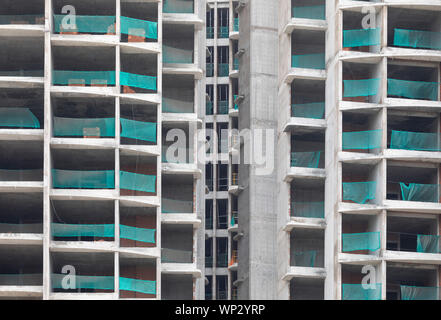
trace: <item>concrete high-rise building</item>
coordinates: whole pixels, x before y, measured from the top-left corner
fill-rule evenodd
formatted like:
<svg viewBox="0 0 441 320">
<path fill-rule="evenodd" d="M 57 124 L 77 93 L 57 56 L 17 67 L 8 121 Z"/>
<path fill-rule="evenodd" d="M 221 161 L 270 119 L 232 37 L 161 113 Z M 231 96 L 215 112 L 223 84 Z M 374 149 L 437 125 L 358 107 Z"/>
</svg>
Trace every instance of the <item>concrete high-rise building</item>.
<svg viewBox="0 0 441 320">
<path fill-rule="evenodd" d="M 205 0 L 166 0 L 162 1 L 108 0 L 87 1 L 77 0 L 3 0 L 0 12 L 0 150 L 0 297 L 12 298 L 63 299 L 204 299 L 204 233 L 202 228 L 204 213 L 204 167 L 197 158 L 198 142 L 197 131 L 203 127 L 205 111 L 205 82 L 203 74 L 205 59 Z"/>
<path fill-rule="evenodd" d="M 439 299 L 441 284 L 440 224 L 441 133 L 441 0 L 378 0 L 374 1 L 324 0 L 59 0 L 2 0 L 0 11 L 0 279 L 0 298 L 75 299 L 323 299 L 332 300 Z M 212 148 L 204 151 L 203 131 Z"/>
</svg>

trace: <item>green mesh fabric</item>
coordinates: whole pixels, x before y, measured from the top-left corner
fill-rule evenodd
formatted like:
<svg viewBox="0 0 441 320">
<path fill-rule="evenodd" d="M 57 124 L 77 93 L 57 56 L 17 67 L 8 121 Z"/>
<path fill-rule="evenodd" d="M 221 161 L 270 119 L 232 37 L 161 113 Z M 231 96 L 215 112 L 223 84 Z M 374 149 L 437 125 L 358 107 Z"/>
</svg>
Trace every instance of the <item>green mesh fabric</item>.
<svg viewBox="0 0 441 320">
<path fill-rule="evenodd" d="M 185 101 L 183 96 L 181 94 L 181 99 L 169 97 L 162 97 L 162 108 L 163 112 L 170 113 L 193 113 L 194 111 L 194 106 L 193 97 L 185 97 Z"/>
<path fill-rule="evenodd" d="M 233 106 L 234 110 L 238 110 L 238 104 L 236 103 L 235 102 L 237 98 L 237 95 L 234 95 L 233 98 L 234 108 Z"/>
<path fill-rule="evenodd" d="M 161 262 L 168 263 L 192 263 L 193 257 L 192 259 L 193 254 L 191 250 L 172 249 L 168 248 L 162 248 L 161 251 Z"/>
<path fill-rule="evenodd" d="M 398 46 L 405 47 L 426 49 L 441 50 L 441 33 L 439 32 L 422 31 L 416 30 L 412 30 L 400 29 L 396 28 L 394 31 L 394 46 Z"/>
<path fill-rule="evenodd" d="M 238 70 L 239 68 L 239 59 L 237 58 L 233 58 L 233 70 Z"/>
<path fill-rule="evenodd" d="M 213 102 L 209 101 L 207 101 L 206 104 L 206 115 L 213 115 Z"/>
<path fill-rule="evenodd" d="M 311 152 L 292 152 L 291 155 L 291 166 L 294 167 L 318 168 L 321 152 L 319 151 L 315 151 Z"/>
<path fill-rule="evenodd" d="M 193 62 L 193 50 L 181 49 L 166 45 L 163 44 L 163 62 L 166 64 L 192 64 Z"/>
<path fill-rule="evenodd" d="M 40 128 L 40 124 L 38 120 L 29 108 L 9 107 L 0 108 L 0 127 L 26 128 Z"/>
<path fill-rule="evenodd" d="M 43 224 L 41 223 L 0 223 L 0 233 L 27 233 L 25 234 L 32 233 L 36 233 L 40 234 L 43 233 Z"/>
<path fill-rule="evenodd" d="M 152 142 L 156 144 L 157 128 L 157 124 L 152 122 L 146 122 L 127 119 L 121 118 L 120 120 L 122 129 L 121 132 L 121 137 L 134 139 Z"/>
<path fill-rule="evenodd" d="M 218 34 L 219 38 L 228 38 L 229 36 L 229 27 L 227 26 L 221 26 L 220 25 Z"/>
<path fill-rule="evenodd" d="M 324 218 L 324 202 L 302 202 L 294 201 L 292 204 L 292 215 L 296 217 L 313 218 Z"/>
<path fill-rule="evenodd" d="M 156 294 L 156 281 L 145 280 L 137 279 L 132 279 L 121 277 L 119 277 L 119 286 L 120 290 L 122 290 L 142 293 L 147 294 Z"/>
<path fill-rule="evenodd" d="M 388 96 L 395 96 L 404 98 L 417 99 L 436 101 L 438 100 L 438 93 L 439 83 L 435 82 L 413 81 L 393 79 L 387 79 L 388 88 L 387 90 Z"/>
<path fill-rule="evenodd" d="M 219 100 L 218 103 L 217 109 L 217 114 L 228 114 L 228 110 L 229 102 L 227 101 Z"/>
<path fill-rule="evenodd" d="M 124 225 L 120 225 L 120 238 L 128 239 L 147 243 L 155 243 L 155 234 L 156 230 L 154 229 L 148 229 L 129 226 Z"/>
<path fill-rule="evenodd" d="M 93 118 L 85 119 L 75 118 L 53 117 L 53 131 L 55 137 L 82 136 L 95 135 L 102 137 L 115 137 L 115 118 Z M 88 132 L 94 132 L 94 134 L 88 134 Z"/>
<path fill-rule="evenodd" d="M 114 189 L 115 187 L 114 179 L 115 173 L 113 170 L 89 171 L 72 170 L 68 170 L 52 169 L 53 185 L 54 188 L 77 189 Z"/>
<path fill-rule="evenodd" d="M 0 286 L 42 286 L 43 284 L 43 275 L 40 273 L 36 273 L 34 274 L 0 274 Z"/>
<path fill-rule="evenodd" d="M 440 236 L 436 235 L 424 235 L 418 234 L 417 237 L 417 252 L 432 253 L 438 253 L 440 252 L 439 247 L 439 240 Z"/>
<path fill-rule="evenodd" d="M 374 96 L 378 94 L 379 85 L 380 83 L 380 79 L 362 79 L 360 80 L 343 80 L 344 84 L 344 92 L 343 97 L 355 97 Z"/>
<path fill-rule="evenodd" d="M 305 6 L 293 7 L 292 10 L 292 17 L 297 18 L 313 19 L 324 20 L 326 19 L 325 5 L 320 5 L 316 6 Z"/>
<path fill-rule="evenodd" d="M 53 237 L 108 237 L 113 238 L 115 229 L 113 224 L 71 224 L 55 223 L 51 223 L 51 232 Z"/>
<path fill-rule="evenodd" d="M 239 18 L 235 17 L 237 18 L 234 18 L 234 22 L 233 29 L 234 32 L 239 32 Z"/>
<path fill-rule="evenodd" d="M 357 47 L 364 46 L 381 45 L 380 37 L 381 33 L 381 28 L 372 28 L 370 29 L 348 30 L 343 30 L 343 47 Z"/>
<path fill-rule="evenodd" d="M 67 277 L 66 283 L 70 286 L 69 287 L 73 286 L 77 289 L 95 289 L 110 290 L 114 290 L 114 276 L 92 276 L 76 275 L 74 276 L 66 274 L 52 274 L 51 277 L 52 289 L 63 289 L 63 278 Z M 73 284 L 68 280 L 75 279 L 75 283 Z"/>
<path fill-rule="evenodd" d="M 143 37 L 151 39 L 158 39 L 158 29 L 157 22 L 152 22 L 133 18 L 121 16 L 121 33 L 124 34 L 136 36 Z"/>
<path fill-rule="evenodd" d="M 317 254 L 317 250 L 310 250 L 308 251 L 295 251 L 291 254 L 293 254 L 294 266 L 307 267 L 314 267 L 315 265 L 316 258 Z"/>
<path fill-rule="evenodd" d="M 370 181 L 366 182 L 343 182 L 343 201 L 352 201 L 360 204 L 364 204 L 369 200 L 374 200 L 376 196 L 376 181 Z"/>
<path fill-rule="evenodd" d="M 29 24 L 44 25 L 45 23 L 45 19 L 44 14 L 40 14 L 38 15 L 0 15 L 0 25 L 18 25 Z"/>
<path fill-rule="evenodd" d="M 342 284 L 342 300 L 381 300 L 381 283 L 376 283 L 374 288 L 371 288 L 372 284 L 366 284 L 364 289 L 362 284 Z"/>
<path fill-rule="evenodd" d="M 163 3 L 163 12 L 166 13 L 193 13 L 194 11 L 193 7 L 194 5 L 194 0 L 164 0 Z"/>
<path fill-rule="evenodd" d="M 382 136 L 382 132 L 381 128 L 376 130 L 363 131 L 353 132 L 343 132 L 342 137 L 342 149 L 345 150 L 357 149 L 366 150 L 381 148 Z"/>
<path fill-rule="evenodd" d="M 77 15 L 73 16 L 65 15 L 54 15 L 53 20 L 55 33 L 66 32 L 90 33 L 105 34 L 115 34 L 115 28 L 116 16 L 107 16 Z M 63 21 L 66 25 L 66 29 L 63 28 Z M 74 28 L 69 28 L 72 26 Z"/>
<path fill-rule="evenodd" d="M 391 135 L 390 149 L 418 150 L 421 151 L 439 151 L 440 149 L 438 146 L 438 136 L 440 135 L 434 133 L 414 132 L 400 131 L 392 130 Z"/>
<path fill-rule="evenodd" d="M 364 250 L 375 251 L 380 249 L 380 232 L 367 232 L 363 233 L 356 233 L 342 234 L 342 252 L 349 252 L 353 251 Z"/>
<path fill-rule="evenodd" d="M 292 113 L 293 117 L 311 118 L 316 119 L 322 119 L 324 118 L 325 110 L 325 102 L 314 102 L 314 103 L 292 104 Z"/>
<path fill-rule="evenodd" d="M 408 183 L 400 182 L 401 196 L 403 201 L 409 201 L 432 202 L 439 202 L 439 186 L 436 184 L 428 184 Z"/>
<path fill-rule="evenodd" d="M 438 287 L 427 287 L 411 286 L 401 285 L 400 288 L 401 296 L 401 300 L 439 300 L 439 296 L 440 288 Z"/>
<path fill-rule="evenodd" d="M 321 69 L 325 69 L 325 54 L 323 53 L 318 53 L 314 54 L 292 55 L 292 67 L 295 68 L 300 68 Z"/>
<path fill-rule="evenodd" d="M 89 85 L 115 85 L 115 71 L 63 71 L 53 70 L 53 84 L 56 85 L 82 84 Z"/>
<path fill-rule="evenodd" d="M 156 191 L 156 175 L 148 175 L 130 172 L 120 171 L 120 189 L 131 190 L 146 192 L 155 193 Z"/>
<path fill-rule="evenodd" d="M 132 74 L 133 73 L 120 72 L 120 85 L 133 87 L 156 91 L 157 89 L 157 77 L 144 75 Z"/>
<path fill-rule="evenodd" d="M 167 198 L 163 197 L 161 201 L 162 203 L 162 213 L 193 213 L 193 202 L 191 199 L 190 201 L 186 200 L 179 200 Z"/>
<path fill-rule="evenodd" d="M 207 39 L 213 39 L 214 37 L 214 27 L 207 26 L 206 29 L 206 35 Z"/>
<path fill-rule="evenodd" d="M 206 66 L 206 76 L 209 77 L 213 77 L 214 75 L 214 64 L 212 63 L 207 63 Z"/>
<path fill-rule="evenodd" d="M 218 76 L 221 77 L 228 77 L 229 75 L 229 64 L 227 63 L 219 63 L 218 66 Z"/>
</svg>

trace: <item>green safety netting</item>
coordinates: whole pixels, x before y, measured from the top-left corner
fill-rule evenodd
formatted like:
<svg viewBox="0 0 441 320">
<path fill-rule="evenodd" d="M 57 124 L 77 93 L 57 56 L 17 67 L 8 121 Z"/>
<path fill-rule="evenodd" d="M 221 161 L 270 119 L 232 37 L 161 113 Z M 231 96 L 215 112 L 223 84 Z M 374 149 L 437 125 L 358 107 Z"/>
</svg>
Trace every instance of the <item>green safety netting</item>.
<svg viewBox="0 0 441 320">
<path fill-rule="evenodd" d="M 41 169 L 0 169 L 0 177 L 1 181 L 42 181 L 43 179 L 43 170 Z"/>
<path fill-rule="evenodd" d="M 231 217 L 230 225 L 233 226 L 236 224 L 236 220 L 234 216 Z"/>
<path fill-rule="evenodd" d="M 218 32 L 219 38 L 228 38 L 229 36 L 229 27 L 227 26 L 219 26 L 219 34 Z"/>
<path fill-rule="evenodd" d="M 115 34 L 115 30 L 116 16 L 104 16 L 82 15 L 54 15 L 54 33 L 67 32 L 90 33 L 111 34 Z"/>
<path fill-rule="evenodd" d="M 161 201 L 162 203 L 162 213 L 193 213 L 193 201 L 191 200 L 179 200 L 167 198 L 163 197 Z"/>
<path fill-rule="evenodd" d="M 425 287 L 413 286 L 401 285 L 400 288 L 401 296 L 401 300 L 438 300 L 439 298 L 440 287 Z"/>
<path fill-rule="evenodd" d="M 51 278 L 52 288 L 55 289 L 64 289 L 68 290 L 75 289 L 95 289 L 110 290 L 114 290 L 114 276 L 87 276 L 81 275 L 59 274 L 52 274 Z"/>
<path fill-rule="evenodd" d="M 324 218 L 324 202 L 302 202 L 294 201 L 291 206 L 292 206 L 292 216 L 298 217 L 313 218 Z"/>
<path fill-rule="evenodd" d="M 214 64 L 212 63 L 207 63 L 206 66 L 206 73 L 207 77 L 213 77 L 214 75 Z"/>
<path fill-rule="evenodd" d="M 237 58 L 233 58 L 233 70 L 238 70 L 239 68 L 239 59 Z"/>
<path fill-rule="evenodd" d="M 380 241 L 380 231 L 376 232 L 354 233 L 342 234 L 342 252 L 348 252 L 362 250 L 375 251 L 381 248 Z"/>
<path fill-rule="evenodd" d="M 370 29 L 348 30 L 343 30 L 343 47 L 357 47 L 364 46 L 381 45 L 380 37 L 381 39 L 381 28 L 372 28 Z"/>
<path fill-rule="evenodd" d="M 394 46 L 398 46 L 407 47 L 428 49 L 441 50 L 441 33 L 439 32 L 422 31 L 416 30 L 411 30 L 399 29 L 395 28 L 394 31 Z"/>
<path fill-rule="evenodd" d="M 157 22 L 148 21 L 127 17 L 121 16 L 121 33 L 124 34 L 143 37 L 151 39 L 158 39 L 158 26 Z"/>
<path fill-rule="evenodd" d="M 227 63 L 219 63 L 218 66 L 218 76 L 223 77 L 227 77 L 229 74 L 229 64 Z"/>
<path fill-rule="evenodd" d="M 309 118 L 318 119 L 322 119 L 324 118 L 325 110 L 325 102 L 314 102 L 314 103 L 292 104 L 292 115 L 295 117 Z"/>
<path fill-rule="evenodd" d="M 402 80 L 394 79 L 387 79 L 387 83 L 388 87 L 387 92 L 388 96 L 395 96 L 414 99 L 421 99 L 434 101 L 438 101 L 438 93 L 439 83 L 435 82 L 415 81 Z"/>
<path fill-rule="evenodd" d="M 163 112 L 170 113 L 193 113 L 194 111 L 194 97 L 192 96 L 188 96 L 184 97 L 184 94 L 182 94 L 180 100 L 179 98 L 169 97 L 162 97 L 162 108 Z"/>
<path fill-rule="evenodd" d="M 40 124 L 38 120 L 29 108 L 9 107 L 4 108 L 0 108 L 0 127 L 5 127 L 26 128 L 40 128 Z"/>
<path fill-rule="evenodd" d="M 314 53 L 316 54 L 312 54 L 294 55 L 292 57 L 292 67 L 295 68 L 300 68 L 321 69 L 325 69 L 325 54 L 323 53 Z"/>
<path fill-rule="evenodd" d="M 43 224 L 41 223 L 0 223 L 0 233 L 43 233 Z"/>
<path fill-rule="evenodd" d="M 234 110 L 238 110 L 238 104 L 236 103 L 235 102 L 237 98 L 237 95 L 233 95 Z"/>
<path fill-rule="evenodd" d="M 359 149 L 365 150 L 381 148 L 382 136 L 382 129 L 377 129 L 375 130 L 362 131 L 352 132 L 343 132 L 342 137 L 342 150 Z"/>
<path fill-rule="evenodd" d="M 121 118 L 120 120 L 122 129 L 121 132 L 121 137 L 134 139 L 152 142 L 156 143 L 157 129 L 157 124 L 152 122 L 146 122 L 127 119 Z"/>
<path fill-rule="evenodd" d="M 90 118 L 86 119 L 74 118 L 54 117 L 53 122 L 54 137 L 75 136 L 83 136 L 94 135 L 102 137 L 115 137 L 115 118 Z M 91 132 L 94 134 L 87 134 Z"/>
<path fill-rule="evenodd" d="M 147 294 L 156 294 L 156 281 L 146 280 L 137 279 L 133 279 L 121 277 L 119 277 L 119 289 L 121 290 L 137 292 Z"/>
<path fill-rule="evenodd" d="M 53 237 L 106 237 L 113 238 L 114 236 L 115 229 L 113 224 L 73 224 L 55 223 L 51 223 L 51 232 Z"/>
<path fill-rule="evenodd" d="M 156 91 L 157 89 L 157 77 L 153 76 L 141 75 L 124 72 L 120 71 L 120 85 L 123 86 L 127 86 L 139 88 Z"/>
<path fill-rule="evenodd" d="M 115 85 L 115 71 L 65 71 L 53 70 L 53 85 L 67 85 L 71 84 L 78 85 Z"/>
<path fill-rule="evenodd" d="M 189 49 L 181 49 L 166 45 L 163 45 L 162 50 L 163 48 L 163 61 L 166 65 L 168 63 L 183 64 L 192 64 L 193 62 L 193 50 Z"/>
<path fill-rule="evenodd" d="M 45 23 L 45 19 L 44 14 L 35 14 L 33 15 L 0 15 L 0 25 L 20 24 L 37 24 L 44 25 Z"/>
<path fill-rule="evenodd" d="M 161 251 L 161 262 L 170 263 L 192 263 L 193 258 L 193 254 L 191 250 L 172 249 L 168 248 L 162 248 Z"/>
<path fill-rule="evenodd" d="M 217 110 L 217 114 L 228 114 L 228 110 L 229 102 L 227 101 L 219 100 L 218 103 Z"/>
<path fill-rule="evenodd" d="M 424 235 L 418 234 L 417 237 L 417 252 L 434 253 L 438 253 L 440 252 L 439 247 L 439 240 L 440 236 L 436 235 Z"/>
<path fill-rule="evenodd" d="M 392 130 L 391 137 L 390 148 L 393 149 L 417 150 L 422 151 L 439 151 L 440 149 L 438 146 L 438 140 L 439 134 L 433 133 L 418 132 L 414 132 L 400 131 Z"/>
<path fill-rule="evenodd" d="M 29 274 L 22 274 L 16 273 L 18 274 L 0 274 L 0 286 L 21 286 L 25 285 L 30 286 L 41 286 L 43 282 L 43 276 L 41 273 Z"/>
<path fill-rule="evenodd" d="M 128 239 L 136 241 L 144 242 L 149 243 L 155 243 L 155 234 L 156 230 L 154 229 L 148 229 L 129 226 L 124 225 L 120 225 L 120 238 Z"/>
<path fill-rule="evenodd" d="M 214 27 L 207 26 L 206 29 L 206 35 L 207 39 L 213 39 L 214 37 Z"/>
<path fill-rule="evenodd" d="M 213 115 L 213 102 L 209 101 L 207 101 L 206 104 L 206 115 Z"/>
<path fill-rule="evenodd" d="M 320 158 L 321 154 L 321 151 L 314 151 L 312 152 L 292 152 L 291 155 L 291 166 L 294 167 L 318 168 Z"/>
<path fill-rule="evenodd" d="M 292 16 L 295 18 L 316 19 L 321 20 L 325 20 L 326 18 L 325 5 L 318 5 L 316 6 L 305 6 L 293 7 L 292 10 Z"/>
<path fill-rule="evenodd" d="M 309 267 L 314 267 L 317 254 L 317 250 L 311 250 L 307 251 L 295 251 L 293 252 L 294 266 Z"/>
<path fill-rule="evenodd" d="M 436 184 L 430 184 L 408 183 L 400 182 L 401 194 L 402 200 L 407 201 L 435 202 L 439 202 L 439 186 Z"/>
<path fill-rule="evenodd" d="M 376 181 L 368 181 L 366 182 L 343 182 L 343 200 L 347 200 L 362 204 L 366 203 L 366 201 L 370 200 L 374 200 L 376 197 Z"/>
<path fill-rule="evenodd" d="M 114 189 L 115 187 L 114 176 L 115 178 L 115 172 L 112 170 L 98 170 L 92 171 L 72 170 L 68 170 L 52 169 L 53 183 L 53 188 L 80 189 Z"/>
<path fill-rule="evenodd" d="M 233 31 L 235 32 L 239 32 L 239 18 L 235 17 L 234 20 Z"/>
<path fill-rule="evenodd" d="M 131 190 L 146 192 L 155 193 L 156 191 L 156 175 L 148 175 L 130 172 L 120 171 L 120 189 Z"/>
<path fill-rule="evenodd" d="M 381 283 L 376 283 L 374 284 L 342 284 L 342 300 L 381 300 Z"/>
<path fill-rule="evenodd" d="M 166 13 L 191 13 L 195 12 L 193 10 L 194 0 L 164 0 L 163 3 L 163 12 Z"/>
<path fill-rule="evenodd" d="M 359 80 L 343 80 L 344 84 L 344 92 L 343 97 L 356 97 L 373 96 L 377 95 L 380 83 L 380 79 L 363 79 Z"/>
</svg>

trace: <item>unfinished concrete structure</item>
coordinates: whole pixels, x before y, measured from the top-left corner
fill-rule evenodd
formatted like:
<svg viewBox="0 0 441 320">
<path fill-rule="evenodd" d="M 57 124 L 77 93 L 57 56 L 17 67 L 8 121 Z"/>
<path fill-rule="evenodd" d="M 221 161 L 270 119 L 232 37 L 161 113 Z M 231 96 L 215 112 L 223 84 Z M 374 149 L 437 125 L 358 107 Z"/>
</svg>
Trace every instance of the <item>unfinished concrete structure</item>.
<svg viewBox="0 0 441 320">
<path fill-rule="evenodd" d="M 81 0 L 4 0 L 0 12 L 0 94 L 2 98 L 0 109 L 0 164 L 0 298 L 71 299 L 204 299 L 204 234 L 202 230 L 204 213 L 204 166 L 199 164 L 197 130 L 203 127 L 204 118 L 205 4 L 203 0 L 97 0 L 92 2 Z M 185 144 L 176 145 L 176 134 L 185 133 Z M 76 274 L 74 281 L 65 274 Z"/>
<path fill-rule="evenodd" d="M 256 164 L 238 166 L 238 207 L 239 223 L 237 228 L 238 268 L 237 277 L 231 289 L 237 289 L 239 299 L 363 299 L 439 299 L 440 263 L 440 135 L 441 1 L 368 1 L 282 0 L 276 1 L 238 1 L 235 11 L 240 19 L 238 55 L 240 66 L 238 88 L 238 129 L 274 129 L 276 133 L 275 170 L 273 174 L 259 175 Z M 242 147 L 238 154 L 245 155 Z"/>
</svg>

